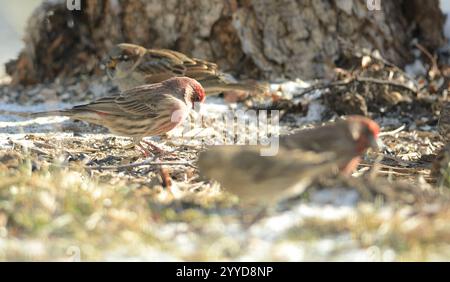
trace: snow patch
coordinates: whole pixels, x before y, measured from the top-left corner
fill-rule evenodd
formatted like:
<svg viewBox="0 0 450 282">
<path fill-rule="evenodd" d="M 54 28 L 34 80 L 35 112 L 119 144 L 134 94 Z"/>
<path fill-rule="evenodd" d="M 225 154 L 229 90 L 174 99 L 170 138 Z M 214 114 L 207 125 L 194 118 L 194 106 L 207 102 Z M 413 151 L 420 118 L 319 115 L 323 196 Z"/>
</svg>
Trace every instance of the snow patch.
<svg viewBox="0 0 450 282">
<path fill-rule="evenodd" d="M 359 195 L 357 191 L 341 188 L 333 188 L 331 189 L 325 189 L 317 191 L 311 194 L 311 202 L 320 205 L 346 206 L 351 207 L 355 207 L 359 199 Z"/>
<path fill-rule="evenodd" d="M 413 63 L 405 66 L 405 72 L 412 77 L 423 76 L 427 74 L 427 71 L 422 61 L 418 59 L 416 59 Z"/>
</svg>

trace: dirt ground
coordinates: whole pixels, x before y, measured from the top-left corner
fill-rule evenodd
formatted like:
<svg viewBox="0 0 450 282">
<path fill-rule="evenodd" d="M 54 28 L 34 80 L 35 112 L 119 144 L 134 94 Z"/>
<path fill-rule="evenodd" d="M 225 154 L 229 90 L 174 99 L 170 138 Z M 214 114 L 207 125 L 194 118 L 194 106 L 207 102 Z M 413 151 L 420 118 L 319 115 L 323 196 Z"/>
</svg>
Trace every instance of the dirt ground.
<svg viewBox="0 0 450 282">
<path fill-rule="evenodd" d="M 4 79 L 0 92 L 0 260 L 119 260 L 178 261 L 182 260 L 289 261 L 369 261 L 450 260 L 450 210 L 448 206 L 450 192 L 439 175 L 431 172 L 436 153 L 444 146 L 436 130 L 440 104 L 447 92 L 432 93 L 426 89 L 413 94 L 408 89 L 371 82 L 358 82 L 311 89 L 312 82 L 288 81 L 272 83 L 269 97 L 252 97 L 241 103 L 226 103 L 222 97 L 208 98 L 202 112 L 218 112 L 230 109 L 277 109 L 281 111 L 280 129 L 282 134 L 336 120 L 339 115 L 354 113 L 367 114 L 382 126 L 382 140 L 387 147 L 381 152 L 368 152 L 353 177 L 346 179 L 335 177 L 320 180 L 301 195 L 279 204 L 276 209 L 253 225 L 246 224 L 246 220 L 254 211 L 241 207 L 237 198 L 222 191 L 219 183 L 199 177 L 196 162 L 198 153 L 206 147 L 199 139 L 207 137 L 196 134 L 197 138 L 184 140 L 181 146 L 172 139 L 152 139 L 171 154 L 146 158 L 138 150 L 131 148 L 129 139 L 112 135 L 103 128 L 59 117 L 31 119 L 21 117 L 19 113 L 67 107 L 115 92 L 113 84 L 104 78 L 78 78 L 30 87 L 11 87 Z M 374 70 L 370 77 L 381 77 Z"/>
</svg>

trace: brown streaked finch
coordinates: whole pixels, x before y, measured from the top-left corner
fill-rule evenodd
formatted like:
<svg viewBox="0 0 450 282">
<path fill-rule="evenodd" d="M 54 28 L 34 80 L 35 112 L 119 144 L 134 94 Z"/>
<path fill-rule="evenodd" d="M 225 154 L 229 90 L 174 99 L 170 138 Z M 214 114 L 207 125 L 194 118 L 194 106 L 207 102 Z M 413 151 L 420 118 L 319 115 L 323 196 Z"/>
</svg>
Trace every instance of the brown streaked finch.
<svg viewBox="0 0 450 282">
<path fill-rule="evenodd" d="M 142 138 L 149 136 L 158 136 L 170 131 L 185 120 L 194 104 L 204 102 L 205 98 L 205 93 L 203 88 L 196 80 L 186 77 L 176 77 L 158 83 L 139 86 L 114 95 L 101 98 L 93 102 L 83 105 L 76 106 L 71 109 L 36 113 L 30 115 L 33 117 L 56 116 L 66 116 L 76 120 L 80 120 L 106 127 L 114 134 L 131 137 L 136 145 L 143 149 L 140 143 L 143 142 L 156 149 L 158 148 L 149 142 L 142 141 Z"/>
<path fill-rule="evenodd" d="M 450 102 L 444 102 L 442 106 L 440 112 L 440 114 L 438 124 L 438 131 L 445 143 L 446 143 L 450 142 Z"/>
<path fill-rule="evenodd" d="M 268 91 L 268 86 L 260 83 L 246 84 L 233 82 L 228 79 L 225 74 L 219 71 L 217 65 L 207 61 L 189 57 L 182 53 L 175 51 L 164 49 L 147 49 L 141 46 L 127 43 L 117 44 L 109 53 L 106 63 L 106 70 L 108 75 L 115 84 L 122 90 L 124 90 L 148 83 L 156 83 L 173 77 L 184 76 L 193 78 L 200 82 L 205 90 L 206 95 L 213 95 L 221 93 L 225 91 L 234 90 L 257 92 L 263 93 Z"/>
<path fill-rule="evenodd" d="M 274 156 L 261 156 L 258 146 L 220 146 L 201 153 L 199 157 L 199 168 L 202 175 L 215 180 L 222 184 L 223 188 L 240 197 L 244 202 L 275 203 L 281 199 L 288 197 L 296 193 L 300 194 L 310 182 L 318 177 L 339 169 L 343 174 L 347 175 L 351 173 L 359 163 L 361 155 L 369 148 L 379 148 L 379 127 L 374 121 L 361 116 L 350 116 L 345 120 L 312 129 L 304 130 L 294 134 L 281 137 L 279 152 Z"/>
</svg>

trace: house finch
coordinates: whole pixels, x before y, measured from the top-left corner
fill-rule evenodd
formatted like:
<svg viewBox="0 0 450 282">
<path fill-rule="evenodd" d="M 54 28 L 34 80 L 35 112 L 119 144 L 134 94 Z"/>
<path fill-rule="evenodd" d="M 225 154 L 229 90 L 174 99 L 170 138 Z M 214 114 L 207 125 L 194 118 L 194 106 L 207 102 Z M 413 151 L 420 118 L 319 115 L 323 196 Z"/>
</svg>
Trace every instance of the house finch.
<svg viewBox="0 0 450 282">
<path fill-rule="evenodd" d="M 442 106 L 441 108 L 440 115 L 438 123 L 438 129 L 439 133 L 442 137 L 446 143 L 450 142 L 450 102 L 445 102 Z"/>
<path fill-rule="evenodd" d="M 360 162 L 360 157 L 369 147 L 378 148 L 382 146 L 382 144 L 378 137 L 380 129 L 377 123 L 366 117 L 354 115 L 355 116 L 348 116 L 346 120 L 339 121 L 333 124 L 326 125 L 318 128 L 308 130 L 304 130 L 294 134 L 280 137 L 280 146 L 290 149 L 299 149 L 317 152 L 334 152 L 339 158 L 339 167 L 344 174 L 351 174 Z"/>
<path fill-rule="evenodd" d="M 54 116 L 67 116 L 73 119 L 81 120 L 106 127 L 114 134 L 131 137 L 133 138 L 135 144 L 142 148 L 139 142 L 143 142 L 155 148 L 155 146 L 150 143 L 142 141 L 142 137 L 161 135 L 171 130 L 184 121 L 190 111 L 190 107 L 194 108 L 194 103 L 199 102 L 203 102 L 205 98 L 205 93 L 202 87 L 196 80 L 185 77 L 178 77 L 169 79 L 159 83 L 144 85 L 130 89 L 114 95 L 102 98 L 88 104 L 76 106 L 71 109 L 65 110 L 35 113 L 31 117 Z"/>
<path fill-rule="evenodd" d="M 282 199 L 302 192 L 310 182 L 317 178 L 331 172 L 335 169 L 341 169 L 346 175 L 358 166 L 360 156 L 370 147 L 378 148 L 378 140 L 379 126 L 373 121 L 367 118 L 359 116 L 351 116 L 347 120 L 313 129 L 301 131 L 298 133 L 280 138 L 280 146 L 278 154 L 274 156 L 261 156 L 258 146 L 219 146 L 201 153 L 198 161 L 200 173 L 208 178 L 214 179 L 220 182 L 225 190 L 235 194 L 244 202 L 275 203 Z"/>
<path fill-rule="evenodd" d="M 172 77 L 185 76 L 193 78 L 200 82 L 204 89 L 207 95 L 211 95 L 218 94 L 224 91 L 233 90 L 265 92 L 269 88 L 262 84 L 257 84 L 251 85 L 236 83 L 229 81 L 224 74 L 219 71 L 216 64 L 206 61 L 189 57 L 182 53 L 165 49 L 147 49 L 138 45 L 122 43 L 113 48 L 110 53 L 106 64 L 108 76 L 123 90 L 150 83 L 157 83 Z"/>
</svg>

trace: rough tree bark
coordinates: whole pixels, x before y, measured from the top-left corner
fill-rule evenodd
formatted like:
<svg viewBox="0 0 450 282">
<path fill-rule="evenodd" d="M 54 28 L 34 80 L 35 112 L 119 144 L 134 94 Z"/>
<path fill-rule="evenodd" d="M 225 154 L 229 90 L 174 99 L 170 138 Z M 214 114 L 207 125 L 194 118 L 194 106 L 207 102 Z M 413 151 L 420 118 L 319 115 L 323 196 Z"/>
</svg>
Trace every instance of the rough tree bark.
<svg viewBox="0 0 450 282">
<path fill-rule="evenodd" d="M 384 57 L 396 64 L 403 65 L 412 59 L 409 46 L 412 39 L 416 38 L 432 52 L 444 43 L 443 24 L 445 19 L 439 8 L 439 1 L 401 0 L 380 0 L 381 10 L 369 10 L 366 0 L 198 0 L 191 1 L 179 0 L 82 0 L 82 11 L 69 11 L 66 7 L 66 0 L 46 2 L 34 12 L 29 21 L 25 39 L 26 47 L 21 53 L 18 59 L 7 64 L 7 70 L 15 83 L 29 84 L 72 75 L 101 73 L 98 62 L 103 58 L 108 49 L 116 43 L 131 42 L 149 47 L 176 49 L 196 57 L 215 61 L 225 70 L 239 76 L 270 79 L 282 77 L 293 78 L 299 77 L 308 78 L 327 76 L 332 68 L 346 61 L 352 55 L 345 46 L 353 46 L 361 48 L 378 49 Z"/>
</svg>

